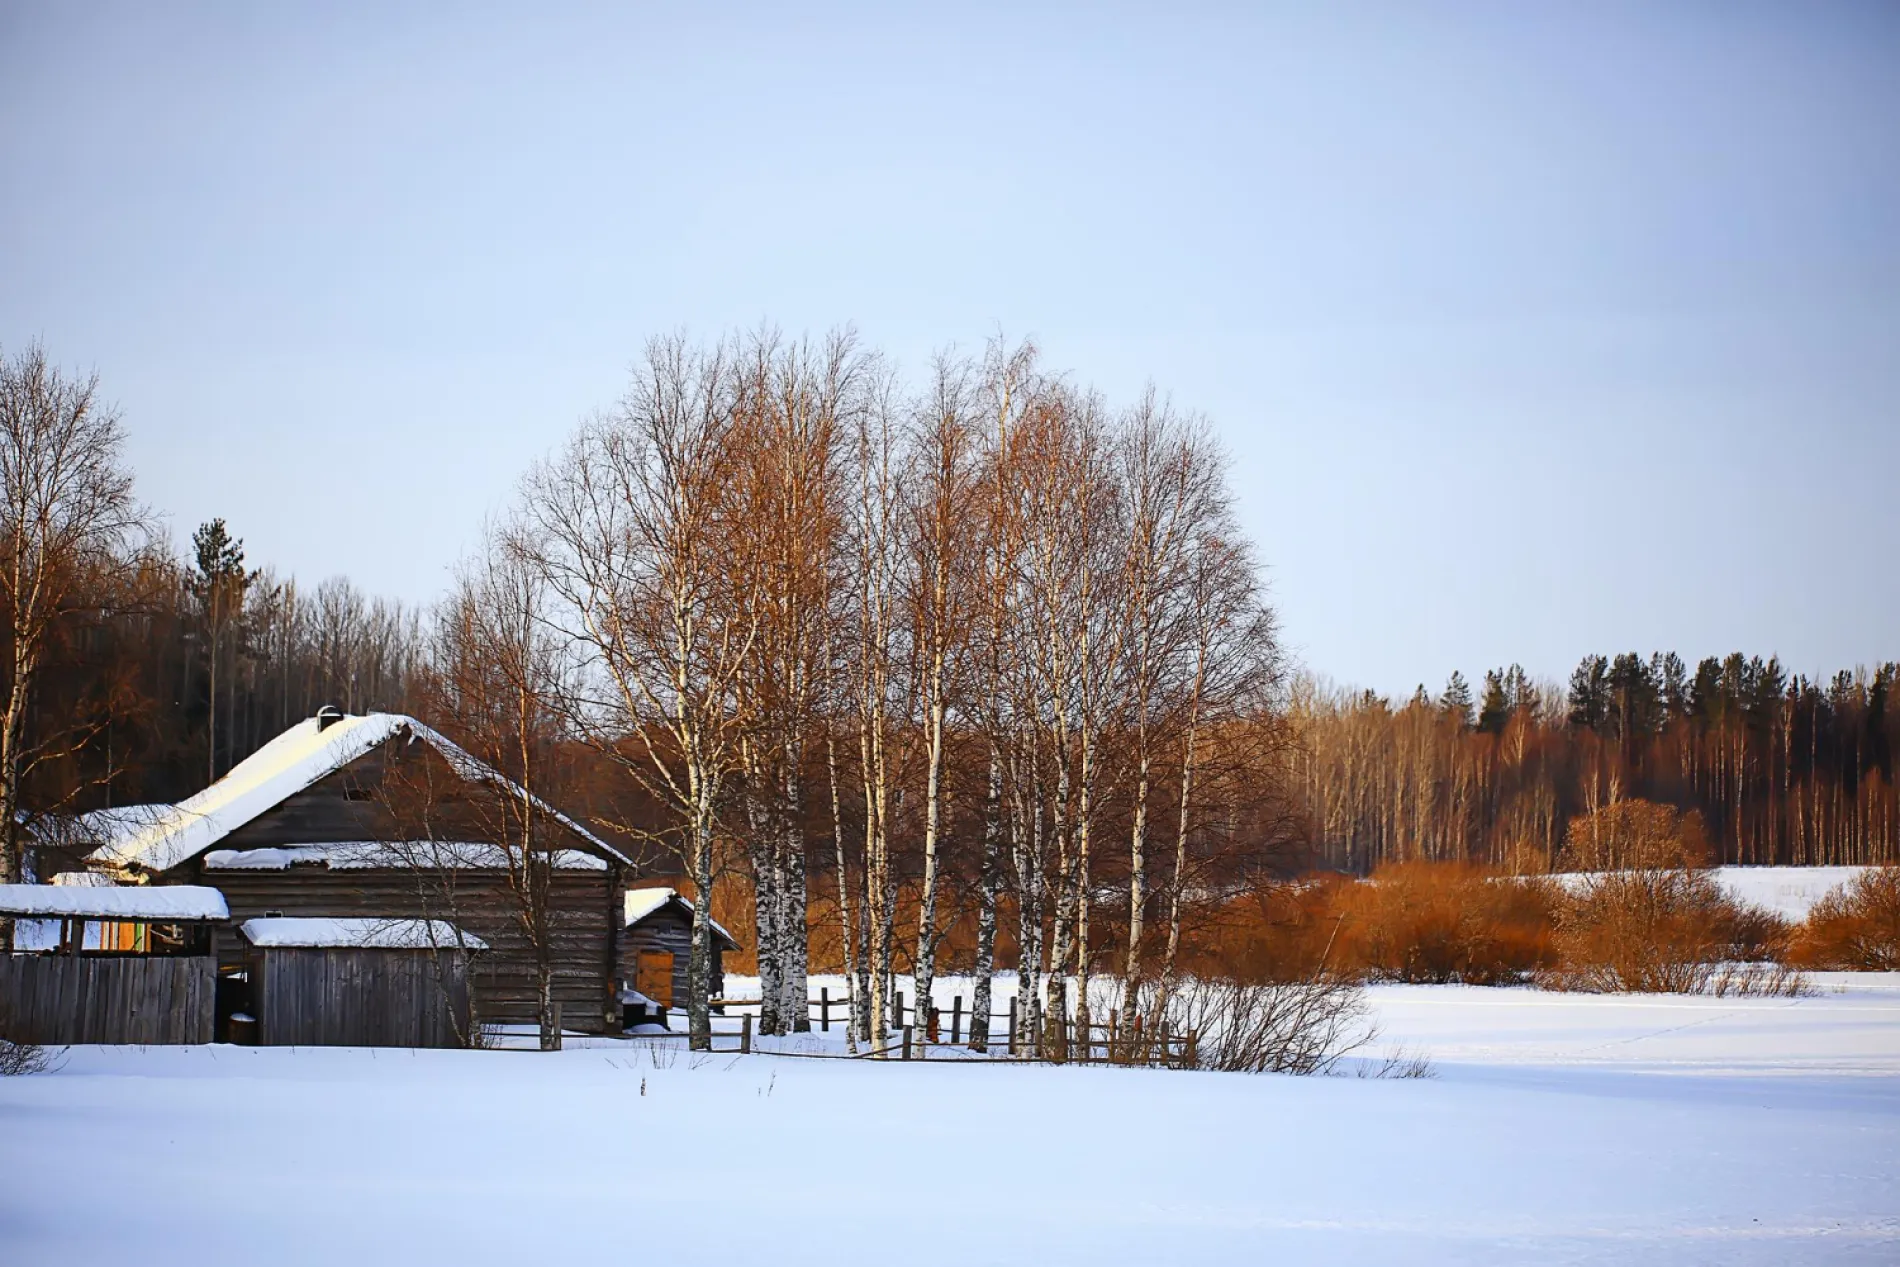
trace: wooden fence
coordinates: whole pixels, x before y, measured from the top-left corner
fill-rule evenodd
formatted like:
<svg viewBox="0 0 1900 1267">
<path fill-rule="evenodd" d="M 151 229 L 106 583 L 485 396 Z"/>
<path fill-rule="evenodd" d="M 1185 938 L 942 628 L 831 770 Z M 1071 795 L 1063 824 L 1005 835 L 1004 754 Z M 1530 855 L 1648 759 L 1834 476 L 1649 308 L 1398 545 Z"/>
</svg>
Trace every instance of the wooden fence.
<svg viewBox="0 0 1900 1267">
<path fill-rule="evenodd" d="M 359 948 L 257 948 L 251 958 L 251 1002 L 257 1018 L 259 1045 L 459 1047 L 470 1023 L 466 958 L 458 954 L 434 955 L 418 951 Z"/>
<path fill-rule="evenodd" d="M 1075 1017 L 1045 1018 L 1042 1034 L 1027 1033 L 1027 1019 L 1019 1014 L 1018 999 L 1011 997 L 1006 1013 L 991 1013 L 986 1046 L 988 1057 L 1060 1063 L 1088 1063 L 1193 1068 L 1198 1064 L 1198 1033 L 1166 1029 L 1145 1033 L 1141 1017 L 1126 1026 L 1112 1010 L 1108 1022 L 1083 1025 Z M 961 995 L 955 996 L 948 1016 L 933 1005 L 920 1027 L 915 1006 L 907 1006 L 905 993 L 897 991 L 893 1000 L 891 1034 L 859 1056 L 892 1056 L 904 1060 L 928 1058 L 929 1050 L 965 1049 L 965 1022 L 975 1017 L 965 1013 Z M 830 1031 L 832 1009 L 839 1009 L 841 1023 L 850 1024 L 850 999 L 833 998 L 826 987 L 807 1001 L 821 1032 Z M 741 1029 L 713 1031 L 714 1049 L 747 1053 L 753 1050 L 753 1014 L 740 1012 Z M 762 1000 L 750 998 L 720 998 L 711 1001 L 723 1009 L 759 1008 Z M 736 1047 L 718 1047 L 719 1039 L 738 1040 Z"/>
<path fill-rule="evenodd" d="M 211 956 L 97 956 L 0 954 L 0 1035 L 17 1041 L 51 1045 L 90 1044 L 195 1044 L 213 1041 L 215 965 Z"/>
</svg>

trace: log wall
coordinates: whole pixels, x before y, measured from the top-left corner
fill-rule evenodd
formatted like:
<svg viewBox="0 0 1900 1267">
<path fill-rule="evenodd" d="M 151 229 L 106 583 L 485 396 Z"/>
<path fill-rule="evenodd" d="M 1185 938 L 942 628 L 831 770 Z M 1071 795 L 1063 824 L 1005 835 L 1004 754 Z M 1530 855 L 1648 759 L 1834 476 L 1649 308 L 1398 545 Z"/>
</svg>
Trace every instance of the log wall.
<svg viewBox="0 0 1900 1267">
<path fill-rule="evenodd" d="M 503 870 L 469 869 L 436 872 L 393 869 L 332 869 L 322 866 L 299 866 L 284 870 L 200 870 L 195 864 L 168 875 L 179 882 L 208 884 L 224 892 L 234 922 L 267 915 L 445 919 L 482 939 L 491 949 L 477 956 L 471 972 L 477 1015 L 486 1022 L 533 1023 L 537 1020 L 535 951 L 519 920 L 520 907 Z M 600 1033 L 619 1021 L 613 919 L 621 900 L 617 874 L 611 870 L 556 870 L 551 884 L 549 945 L 555 998 L 561 1003 L 565 1028 Z M 220 940 L 221 967 L 238 970 L 248 962 L 247 949 L 240 936 Z"/>
</svg>

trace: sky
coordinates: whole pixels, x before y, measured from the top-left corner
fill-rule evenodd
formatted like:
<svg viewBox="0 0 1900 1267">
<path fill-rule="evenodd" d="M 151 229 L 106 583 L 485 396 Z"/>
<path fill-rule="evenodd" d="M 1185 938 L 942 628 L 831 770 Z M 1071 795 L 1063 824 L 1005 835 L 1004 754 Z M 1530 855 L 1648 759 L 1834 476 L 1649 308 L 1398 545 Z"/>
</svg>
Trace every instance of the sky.
<svg viewBox="0 0 1900 1267">
<path fill-rule="evenodd" d="M 40 341 L 54 361 L 97 374 L 123 414 L 140 492 L 182 547 L 197 523 L 222 515 L 259 561 L 309 581 L 344 573 L 368 591 L 426 604 L 530 465 L 619 395 L 647 337 L 680 329 L 700 338 L 770 322 L 793 334 L 849 324 L 914 371 L 937 349 L 1033 337 L 1048 363 L 1124 402 L 1150 384 L 1211 421 L 1231 456 L 1241 519 L 1257 543 L 1291 651 L 1316 674 L 1397 694 L 1510 663 L 1560 678 L 1587 652 L 1771 653 L 1810 675 L 1900 654 L 1900 6 L 1820 2 L 1062 6 L 371 7 L 0 5 L 0 350 Z"/>
</svg>

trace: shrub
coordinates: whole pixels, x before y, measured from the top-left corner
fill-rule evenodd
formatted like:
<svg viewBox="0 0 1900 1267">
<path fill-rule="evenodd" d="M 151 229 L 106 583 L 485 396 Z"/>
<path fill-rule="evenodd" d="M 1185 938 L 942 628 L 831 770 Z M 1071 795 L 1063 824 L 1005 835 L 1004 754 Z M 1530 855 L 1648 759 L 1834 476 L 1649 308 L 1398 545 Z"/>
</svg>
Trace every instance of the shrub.
<svg viewBox="0 0 1900 1267">
<path fill-rule="evenodd" d="M 1330 1073 L 1341 1058 L 1372 1040 L 1377 1032 L 1367 1023 L 1363 989 L 1355 982 L 1317 975 L 1309 980 L 1252 984 L 1220 980 L 1192 979 L 1178 983 L 1166 1002 L 1166 1025 L 1173 1033 L 1195 1033 L 1194 1052 L 1196 1068 L 1241 1072 L 1271 1072 L 1307 1075 Z"/>
<path fill-rule="evenodd" d="M 14 1042 L 0 1037 L 0 1076 L 22 1076 L 46 1071 L 53 1068 L 57 1053 L 36 1044 Z"/>
<path fill-rule="evenodd" d="M 1423 983 L 1503 984 L 1520 982 L 1552 963 L 1550 901 L 1547 885 L 1535 879 L 1504 877 L 1480 867 L 1448 863 L 1403 863 L 1380 868 L 1369 882 L 1351 886 L 1339 895 L 1339 911 L 1343 917 L 1336 957 L 1342 970 L 1356 970 L 1378 979 Z"/>
<path fill-rule="evenodd" d="M 1826 895 L 1812 907 L 1806 923 L 1792 938 L 1791 959 L 1804 966 L 1825 969 L 1891 971 L 1900 970 L 1900 867 L 1887 866 L 1869 869 Z"/>
<path fill-rule="evenodd" d="M 1682 812 L 1665 805 L 1638 799 L 1622 801 L 1570 821 L 1561 857 L 1565 869 L 1577 871 L 1624 870 L 1681 870 L 1707 867 L 1711 854 L 1702 819 L 1697 811 Z"/>
<path fill-rule="evenodd" d="M 1700 992 L 1708 985 L 1718 964 L 1724 961 L 1738 912 L 1706 871 L 1655 869 L 1593 873 L 1559 899 L 1556 908 L 1556 968 L 1541 975 L 1538 982 L 1550 988 L 1598 991 Z"/>
</svg>

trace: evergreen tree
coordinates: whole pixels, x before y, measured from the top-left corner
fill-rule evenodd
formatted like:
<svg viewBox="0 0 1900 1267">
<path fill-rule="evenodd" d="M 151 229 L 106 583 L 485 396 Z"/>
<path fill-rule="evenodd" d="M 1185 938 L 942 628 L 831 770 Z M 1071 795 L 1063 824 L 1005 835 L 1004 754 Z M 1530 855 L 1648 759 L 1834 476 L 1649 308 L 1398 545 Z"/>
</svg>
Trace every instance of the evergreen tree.
<svg viewBox="0 0 1900 1267">
<path fill-rule="evenodd" d="M 1573 727 L 1602 730 L 1608 720 L 1610 705 L 1610 693 L 1608 679 L 1609 662 L 1603 655 L 1589 655 L 1583 659 L 1571 677 L 1568 699 L 1568 721 Z"/>
<path fill-rule="evenodd" d="M 186 582 L 201 606 L 207 631 L 208 694 L 207 763 L 211 781 L 218 777 L 218 721 L 220 666 L 229 629 L 242 617 L 245 593 L 258 573 L 245 571 L 243 541 L 230 535 L 223 518 L 215 518 L 193 532 L 194 568 Z"/>
<path fill-rule="evenodd" d="M 1512 702 L 1505 686 L 1505 674 L 1503 670 L 1491 670 L 1486 673 L 1483 695 L 1479 711 L 1477 729 L 1483 733 L 1502 734 L 1512 712 Z"/>
<path fill-rule="evenodd" d="M 1440 702 L 1441 709 L 1462 727 L 1467 728 L 1471 727 L 1473 703 L 1469 684 L 1460 671 L 1454 670 L 1451 674 Z"/>
</svg>

